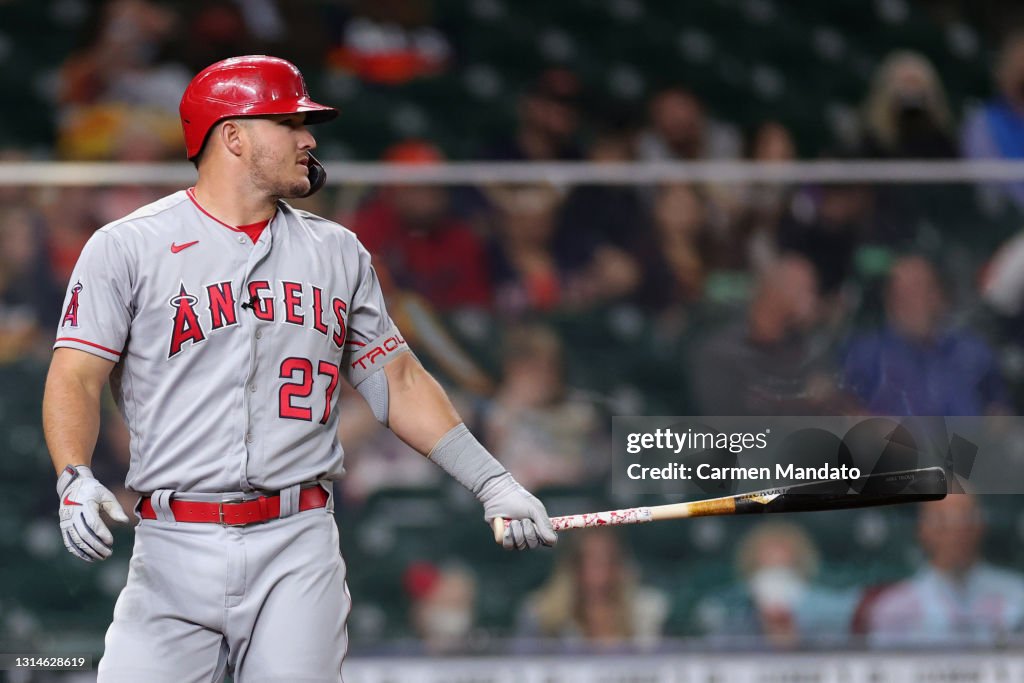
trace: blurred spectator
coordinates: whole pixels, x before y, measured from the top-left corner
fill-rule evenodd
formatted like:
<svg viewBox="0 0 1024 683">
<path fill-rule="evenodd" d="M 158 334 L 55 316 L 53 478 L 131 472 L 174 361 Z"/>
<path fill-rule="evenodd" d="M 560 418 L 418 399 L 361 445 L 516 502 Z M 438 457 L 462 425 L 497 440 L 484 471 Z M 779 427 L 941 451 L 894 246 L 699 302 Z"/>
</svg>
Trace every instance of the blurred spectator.
<svg viewBox="0 0 1024 683">
<path fill-rule="evenodd" d="M 149 108 L 142 108 L 117 104 L 102 104 L 72 109 L 62 119 L 57 147 L 57 152 L 61 159 L 76 161 L 162 161 L 183 158 L 184 150 L 180 121 L 177 116 Z M 125 145 L 129 141 L 139 143 L 137 148 Z"/>
<path fill-rule="evenodd" d="M 964 156 L 973 159 L 1024 159 L 1024 30 L 1009 34 L 996 61 L 995 84 L 998 90 L 998 96 L 967 114 L 961 133 L 961 143 Z M 998 188 L 987 188 L 988 193 L 1005 193 L 1019 210 L 1024 210 L 1024 182 L 1017 182 Z"/>
<path fill-rule="evenodd" d="M 0 184 L 0 207 L 22 207 L 32 201 L 33 194 L 30 188 L 17 185 Z M 18 163 L 31 161 L 32 157 L 26 150 L 11 146 L 4 146 L 0 143 L 0 163 Z"/>
<path fill-rule="evenodd" d="M 757 183 L 743 188 L 739 211 L 733 239 L 718 244 L 716 251 L 730 250 L 736 262 L 733 267 L 753 267 L 756 271 L 767 267 L 777 256 L 777 234 L 781 220 L 793 197 L 793 187 L 777 183 Z M 754 131 L 750 138 L 746 156 L 749 160 L 767 163 L 781 163 L 795 161 L 797 157 L 796 146 L 790 131 L 785 125 L 778 121 L 769 120 L 761 123 Z M 716 257 L 715 262 L 724 262 L 724 258 Z"/>
<path fill-rule="evenodd" d="M 486 153 L 484 157 L 495 160 L 520 161 L 540 161 L 581 160 L 583 156 L 578 140 L 580 126 L 582 86 L 576 74 L 566 68 L 554 67 L 543 71 L 526 89 L 519 99 L 517 111 L 518 119 L 517 129 L 512 137 L 497 144 Z"/>
<path fill-rule="evenodd" d="M 66 105 L 85 105 L 103 102 L 117 102 L 161 109 L 176 115 L 180 96 L 190 78 L 184 67 L 171 63 L 161 64 L 158 60 L 167 41 L 180 30 L 175 13 L 169 7 L 147 0 L 112 0 L 102 5 L 97 31 L 91 42 L 82 50 L 70 56 L 61 67 L 58 95 L 59 103 Z"/>
<path fill-rule="evenodd" d="M 293 48 L 285 42 L 291 20 L 300 20 L 311 13 L 292 3 L 281 9 L 275 0 L 214 0 L 202 3 L 186 3 L 178 8 L 150 0 L 111 0 L 98 4 L 94 30 L 85 47 L 70 56 L 59 69 L 56 97 L 60 106 L 58 150 L 63 158 L 78 160 L 134 160 L 121 144 L 123 128 L 132 126 L 143 133 L 134 137 L 148 151 L 156 143 L 160 151 L 151 159 L 178 158 L 182 155 L 178 107 L 181 94 L 194 73 L 221 59 L 242 54 L 288 52 L 308 56 L 309 45 L 318 43 L 316 34 L 309 29 L 307 20 L 302 41 Z"/>
<path fill-rule="evenodd" d="M 180 131 L 180 123 L 175 122 L 177 129 L 168 144 L 167 138 L 154 137 L 151 122 L 132 118 L 119 126 L 112 136 L 109 156 L 112 161 L 130 163 L 154 163 L 170 158 L 181 159 L 185 153 Z M 124 184 L 116 186 L 93 188 L 94 215 L 97 228 L 131 213 L 137 209 L 179 189 L 175 187 Z"/>
<path fill-rule="evenodd" d="M 874 194 L 862 185 L 827 184 L 815 189 L 804 189 L 797 192 L 780 222 L 777 233 L 777 250 L 801 254 L 813 263 L 819 276 L 822 293 L 836 294 L 850 275 L 855 250 L 863 242 L 873 237 L 874 227 L 873 214 Z"/>
<path fill-rule="evenodd" d="M 62 296 L 48 267 L 38 221 L 27 208 L 0 208 L 0 363 L 10 362 L 31 351 L 49 348 L 51 330 L 56 328 Z"/>
<path fill-rule="evenodd" d="M 796 146 L 790 131 L 782 122 L 775 120 L 768 120 L 760 123 L 756 128 L 750 140 L 749 148 L 746 155 L 750 160 L 765 162 L 787 162 L 795 160 L 797 156 Z"/>
<path fill-rule="evenodd" d="M 361 395 L 349 385 L 341 383 L 339 402 L 344 408 L 340 411 L 339 428 L 339 439 L 345 452 L 345 481 L 338 489 L 346 508 L 359 508 L 375 491 L 392 488 L 421 488 L 441 485 L 443 479 L 441 469 L 403 442 L 377 420 Z"/>
<path fill-rule="evenodd" d="M 80 253 L 86 243 L 96 229 L 103 225 L 99 220 L 94 200 L 94 189 L 86 187 L 50 187 L 41 192 L 39 204 L 45 222 L 46 252 L 51 271 L 60 288 L 65 288 Z"/>
<path fill-rule="evenodd" d="M 1018 318 L 1024 311 L 1024 232 L 1020 232 L 1001 246 L 985 267 L 980 283 L 982 298 L 1000 315 L 1009 318 Z"/>
<path fill-rule="evenodd" d="M 548 311 L 559 307 L 564 301 L 572 270 L 579 265 L 576 258 L 559 257 L 554 248 L 557 226 L 557 213 L 562 198 L 555 189 L 543 186 L 512 188 L 491 188 L 490 195 L 499 210 L 497 240 L 492 246 L 491 270 L 496 288 L 496 306 L 500 312 Z"/>
<path fill-rule="evenodd" d="M 920 53 L 902 50 L 891 53 L 876 70 L 871 89 L 863 108 L 864 125 L 857 156 L 885 159 L 950 159 L 959 156 L 948 102 L 941 80 L 932 63 Z M 947 184 L 881 183 L 874 186 L 873 230 L 864 236 L 892 245 L 911 242 L 921 228 L 938 228 L 945 232 L 958 232 L 955 237 L 974 241 L 975 237 L 961 234 L 966 221 L 968 231 L 977 230 L 977 218 L 965 219 L 963 211 L 974 203 L 969 189 L 961 183 Z"/>
<path fill-rule="evenodd" d="M 418 349 L 417 354 L 443 377 L 446 383 L 450 383 L 462 390 L 478 396 L 491 396 L 495 389 L 494 382 L 448 332 L 444 323 L 433 307 L 419 293 L 398 288 L 385 264 L 376 264 L 375 269 L 387 302 L 389 312 L 408 343 Z"/>
<path fill-rule="evenodd" d="M 528 595 L 519 619 L 519 634 L 524 637 L 557 639 L 567 649 L 580 649 L 620 647 L 632 644 L 649 647 L 654 646 L 660 637 L 668 611 L 668 599 L 659 590 L 641 585 L 631 558 L 613 529 L 605 527 L 579 531 L 561 540 L 558 549 L 559 554 L 553 574 L 537 591 Z"/>
<path fill-rule="evenodd" d="M 918 159 L 952 158 L 958 156 L 952 128 L 952 120 L 944 88 L 934 67 L 928 59 L 919 53 L 910 51 L 896 51 L 887 56 L 875 72 L 870 93 L 864 107 L 864 134 L 861 153 L 867 157 Z"/>
<path fill-rule="evenodd" d="M 934 265 L 921 256 L 908 256 L 897 260 L 891 268 L 885 290 L 885 325 L 882 329 L 854 335 L 845 357 L 844 383 L 872 413 L 884 415 L 965 415 L 1006 414 L 1009 410 L 1008 398 L 995 355 L 986 342 L 969 330 L 952 328 L 947 321 L 947 300 Z"/>
<path fill-rule="evenodd" d="M 649 127 L 640 134 L 637 147 L 639 158 L 644 161 L 682 160 L 687 161 L 740 159 L 742 152 L 742 138 L 734 127 L 714 119 L 707 113 L 705 105 L 696 94 L 681 86 L 669 86 L 653 94 L 648 106 Z M 705 232 L 704 238 L 707 249 L 704 255 L 709 267 L 733 268 L 737 261 L 736 255 L 745 251 L 731 228 L 736 224 L 743 209 L 743 200 L 735 186 L 719 184 L 703 187 Z"/>
<path fill-rule="evenodd" d="M 558 231 L 557 217 L 562 198 L 557 190 L 546 186 L 492 187 L 488 193 L 499 210 L 497 240 L 492 249 L 492 272 L 496 286 L 495 301 L 498 311 L 508 314 L 569 308 L 585 308 L 630 295 L 640 283 L 641 274 L 635 260 L 623 250 L 608 244 L 595 244 L 575 238 L 582 226 L 568 226 L 563 234 Z"/>
<path fill-rule="evenodd" d="M 742 147 L 740 136 L 732 127 L 709 118 L 704 105 L 695 94 L 680 86 L 672 86 L 656 92 L 649 104 L 649 117 L 650 127 L 641 136 L 638 143 L 639 159 L 650 161 L 668 160 L 735 159 L 741 157 Z"/>
<path fill-rule="evenodd" d="M 826 641 L 841 642 L 847 634 L 860 594 L 859 590 L 837 591 L 814 585 L 819 569 L 819 554 L 811 538 L 799 526 L 782 522 L 759 524 L 739 542 L 736 555 L 736 570 L 740 583 L 718 595 L 707 598 L 698 603 L 696 610 L 704 631 L 713 637 L 730 640 L 733 647 L 742 648 L 764 644 L 776 648 L 791 648 L 809 641 L 820 644 Z"/>
<path fill-rule="evenodd" d="M 871 644 L 883 647 L 905 647 L 911 645 L 954 646 L 980 645 L 990 647 L 999 645 L 1010 634 L 1019 633 L 1024 623 L 1024 575 L 995 567 L 985 562 L 981 556 L 981 543 L 985 528 L 981 510 L 973 496 L 966 494 L 952 494 L 942 500 L 921 504 L 918 523 L 918 540 L 928 562 L 914 576 L 892 586 L 875 597 L 866 613 L 867 634 Z"/>
<path fill-rule="evenodd" d="M 982 299 L 995 314 L 995 321 L 1000 340 L 1016 347 L 1024 346 L 1024 232 L 1020 232 L 1000 247 L 985 266 L 979 279 L 980 292 Z M 1015 394 L 1020 388 L 1013 380 L 1013 374 L 1009 374 L 1008 378 L 1014 386 Z"/>
<path fill-rule="evenodd" d="M 396 185 L 383 188 L 347 222 L 379 264 L 386 265 L 399 287 L 418 293 L 440 311 L 468 306 L 483 307 L 490 303 L 492 294 L 485 249 L 481 240 L 468 225 L 455 216 L 450 207 L 448 188 L 436 185 Z M 386 153 L 383 160 L 398 164 L 436 164 L 443 161 L 442 152 L 427 142 L 409 141 L 392 146 Z"/>
<path fill-rule="evenodd" d="M 426 562 L 415 562 L 408 567 L 403 576 L 403 584 L 409 600 L 409 624 L 414 634 L 428 654 L 439 654 L 464 652 L 467 648 L 467 642 L 472 638 L 476 615 L 477 582 L 470 570 L 458 565 L 437 566 Z"/>
<path fill-rule="evenodd" d="M 601 416 L 592 403 L 574 397 L 566 385 L 564 351 L 560 340 L 554 332 L 540 325 L 527 325 L 507 331 L 503 343 L 503 377 L 484 422 L 484 439 L 492 453 L 527 488 L 538 488 L 547 485 L 575 485 L 593 481 L 604 474 L 607 466 L 602 456 L 604 441 Z"/>
<path fill-rule="evenodd" d="M 77 160 L 112 159 L 123 128 L 129 125 L 144 127 L 150 141 L 159 141 L 164 157 L 172 150 L 180 153 L 181 135 L 177 111 L 181 93 L 190 79 L 189 71 L 181 64 L 164 59 L 166 45 L 181 30 L 175 13 L 163 5 L 145 0 L 113 0 L 101 6 L 96 35 L 85 48 L 69 57 L 60 69 L 57 97 L 60 106 L 58 150 L 63 158 Z"/>
<path fill-rule="evenodd" d="M 340 34 L 337 44 L 327 55 L 328 66 L 348 73 L 366 82 L 396 85 L 445 71 L 451 59 L 452 49 L 448 39 L 434 24 L 431 3 L 427 0 L 358 0 L 351 14 L 338 21 Z"/>
<path fill-rule="evenodd" d="M 639 252 L 645 275 L 637 298 L 645 308 L 660 311 L 673 306 L 691 304 L 699 300 L 703 292 L 705 269 L 702 244 L 706 239 L 705 210 L 702 198 L 692 186 L 679 184 L 662 187 L 655 196 L 653 237 Z"/>
<path fill-rule="evenodd" d="M 650 213 L 637 187 L 629 185 L 576 185 L 568 193 L 559 215 L 559 235 L 570 236 L 575 244 L 587 244 L 590 249 L 599 244 L 606 244 L 626 250 L 634 249 L 639 238 L 646 236 L 650 233 Z M 627 120 L 616 120 L 608 123 L 596 132 L 587 150 L 587 159 L 597 165 L 634 161 L 635 131 Z"/>
<path fill-rule="evenodd" d="M 693 391 L 702 415 L 842 415 L 854 409 L 851 400 L 836 387 L 838 371 L 822 322 L 823 307 L 815 268 L 804 257 L 788 253 L 760 274 L 746 319 L 712 333 L 691 357 Z"/>
</svg>

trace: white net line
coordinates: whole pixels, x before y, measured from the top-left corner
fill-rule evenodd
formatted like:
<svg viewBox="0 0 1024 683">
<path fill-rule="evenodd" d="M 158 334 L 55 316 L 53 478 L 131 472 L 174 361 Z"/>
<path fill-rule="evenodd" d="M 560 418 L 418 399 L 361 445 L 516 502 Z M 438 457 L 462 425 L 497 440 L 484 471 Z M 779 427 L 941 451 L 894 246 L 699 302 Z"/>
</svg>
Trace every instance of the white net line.
<svg viewBox="0 0 1024 683">
<path fill-rule="evenodd" d="M 810 184 L 833 183 L 895 183 L 1024 182 L 1024 161 L 811 161 L 778 163 L 750 162 L 649 162 L 627 163 L 549 162 L 463 162 L 418 166 L 354 162 L 327 162 L 328 185 L 400 184 L 404 183 L 456 185 L 547 183 L 558 185 L 647 185 L 663 183 L 705 183 L 720 184 L 767 183 Z M 0 162 L 0 186 L 54 186 L 185 185 L 195 182 L 196 172 L 191 164 L 178 162 L 150 164 L 103 162 Z"/>
</svg>

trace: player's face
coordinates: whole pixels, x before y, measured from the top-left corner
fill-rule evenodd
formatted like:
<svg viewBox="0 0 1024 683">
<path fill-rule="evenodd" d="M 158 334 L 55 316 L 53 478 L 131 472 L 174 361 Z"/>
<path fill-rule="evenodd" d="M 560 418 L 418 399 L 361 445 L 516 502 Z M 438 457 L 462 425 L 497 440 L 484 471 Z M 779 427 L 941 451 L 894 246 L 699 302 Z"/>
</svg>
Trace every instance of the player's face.
<svg viewBox="0 0 1024 683">
<path fill-rule="evenodd" d="M 308 152 L 316 147 L 315 140 L 304 124 L 305 113 L 299 113 L 251 119 L 248 128 L 250 143 L 249 171 L 252 183 L 259 190 L 273 197 L 283 198 L 300 197 L 311 189 L 308 174 Z"/>
</svg>

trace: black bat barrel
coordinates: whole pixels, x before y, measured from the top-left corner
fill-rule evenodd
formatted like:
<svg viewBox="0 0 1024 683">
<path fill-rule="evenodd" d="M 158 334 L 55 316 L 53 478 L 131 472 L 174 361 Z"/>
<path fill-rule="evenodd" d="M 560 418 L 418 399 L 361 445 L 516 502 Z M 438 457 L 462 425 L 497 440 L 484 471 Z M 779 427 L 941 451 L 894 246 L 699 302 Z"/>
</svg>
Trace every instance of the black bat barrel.
<svg viewBox="0 0 1024 683">
<path fill-rule="evenodd" d="M 737 496 L 735 514 L 748 514 L 832 510 L 929 501 L 943 499 L 949 490 L 944 470 L 940 466 L 913 470 L 884 473 L 875 473 L 854 479 L 840 480 L 825 480 L 792 485 Z"/>
</svg>

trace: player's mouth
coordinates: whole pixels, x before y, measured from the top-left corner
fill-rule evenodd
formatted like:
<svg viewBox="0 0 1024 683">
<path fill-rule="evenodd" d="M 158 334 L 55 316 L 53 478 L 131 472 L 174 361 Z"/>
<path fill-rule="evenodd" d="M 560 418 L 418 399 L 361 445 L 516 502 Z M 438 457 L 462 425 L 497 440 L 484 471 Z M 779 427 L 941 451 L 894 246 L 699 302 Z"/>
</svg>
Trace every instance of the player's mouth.
<svg viewBox="0 0 1024 683">
<path fill-rule="evenodd" d="M 298 160 L 297 164 L 302 166 L 308 168 L 309 163 L 309 159 L 308 156 L 304 156 L 304 157 Z"/>
</svg>

